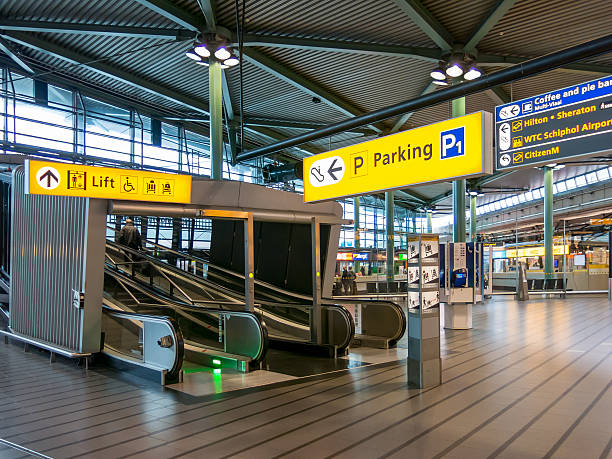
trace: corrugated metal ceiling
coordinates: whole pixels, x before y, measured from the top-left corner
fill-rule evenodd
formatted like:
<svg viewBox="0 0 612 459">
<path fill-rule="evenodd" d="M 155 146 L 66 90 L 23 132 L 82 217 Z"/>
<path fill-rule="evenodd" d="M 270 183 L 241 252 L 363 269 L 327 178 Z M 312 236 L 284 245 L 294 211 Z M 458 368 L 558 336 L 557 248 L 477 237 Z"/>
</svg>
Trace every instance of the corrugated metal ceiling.
<svg viewBox="0 0 612 459">
<path fill-rule="evenodd" d="M 391 0 L 331 0 L 324 2 L 301 0 L 247 2 L 246 33 L 281 37 L 312 38 L 435 48 L 433 41 Z M 416 97 L 427 86 L 432 63 L 407 57 L 392 57 L 297 49 L 264 48 L 258 50 L 317 85 L 366 112 Z M 489 54 L 534 56 L 564 48 L 612 32 L 608 2 L 597 0 L 544 2 L 525 0 L 518 1 L 478 45 L 479 52 Z M 96 62 L 102 62 L 135 78 L 181 94 L 195 101 L 208 102 L 208 78 L 206 69 L 187 60 L 183 54 L 189 43 L 157 39 L 45 33 L 32 35 L 71 52 L 76 52 Z M 4 19 L 168 28 L 179 29 L 179 25 L 133 0 L 87 0 L 56 0 L 52 2 L 29 0 L 6 0 L 0 3 L 0 17 Z M 342 112 L 324 103 L 314 104 L 310 94 L 245 61 L 244 66 L 245 114 L 250 117 L 319 123 L 332 123 L 347 118 Z M 76 66 L 34 49 L 12 45 L 31 62 L 36 62 L 58 73 L 124 97 L 127 104 L 142 103 L 163 112 L 179 113 L 186 117 L 195 115 L 192 109 L 81 65 Z M 456 43 L 465 42 L 498 2 L 497 0 L 469 1 L 423 0 L 423 4 L 452 35 Z M 602 74 L 557 70 L 505 86 L 505 90 L 514 100 L 597 78 Z M 451 109 L 447 103 L 420 110 L 409 119 L 404 128 L 419 126 L 446 119 Z M 217 8 L 217 23 L 233 31 L 235 27 L 235 1 L 219 0 Z M 493 100 L 486 92 L 467 97 L 466 111 L 494 110 Z M 226 70 L 234 111 L 238 113 L 240 90 L 238 68 Z M 172 0 L 173 4 L 197 20 L 204 20 L 197 0 Z M 363 134 L 347 133 L 332 138 L 332 147 L 336 148 L 365 140 Z M 433 197 L 448 185 L 418 187 L 425 196 Z M 272 128 L 280 137 L 296 135 L 297 129 Z M 603 65 L 612 63 L 612 53 L 589 60 Z M 328 139 L 315 142 L 318 148 L 329 148 Z M 392 126 L 396 120 L 386 120 L 387 128 Z M 259 136 L 254 142 L 269 141 Z M 53 72 L 44 75 L 53 81 Z"/>
</svg>

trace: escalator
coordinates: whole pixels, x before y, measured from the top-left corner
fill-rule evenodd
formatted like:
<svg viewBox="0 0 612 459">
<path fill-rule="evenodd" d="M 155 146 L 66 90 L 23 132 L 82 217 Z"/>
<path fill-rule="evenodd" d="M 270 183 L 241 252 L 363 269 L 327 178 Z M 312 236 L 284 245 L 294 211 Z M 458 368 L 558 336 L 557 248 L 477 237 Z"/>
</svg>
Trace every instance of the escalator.
<svg viewBox="0 0 612 459">
<path fill-rule="evenodd" d="M 143 258 L 155 265 L 155 272 L 146 280 L 172 295 L 178 295 L 185 301 L 196 304 L 209 303 L 220 300 L 239 305 L 244 304 L 244 276 L 230 270 L 216 266 L 199 257 L 166 248 L 149 241 L 145 241 L 150 250 L 139 252 Z M 393 347 L 404 334 L 406 327 L 406 317 L 400 306 L 390 301 L 363 299 L 356 300 L 344 299 L 340 300 L 322 299 L 321 304 L 324 339 L 323 344 L 341 353 L 356 340 L 363 343 L 379 343 L 376 347 Z M 268 328 L 270 339 L 275 342 L 311 342 L 312 296 L 289 291 L 256 279 L 255 292 L 256 309 L 264 319 Z M 107 253 L 119 254 L 123 248 L 113 242 L 107 241 Z M 353 315 L 360 319 L 356 336 Z M 352 314 L 346 309 L 352 309 Z"/>
<path fill-rule="evenodd" d="M 184 301 L 179 297 L 166 294 L 154 285 L 143 282 L 140 271 L 146 271 L 147 264 L 123 254 L 118 258 L 112 249 L 107 252 L 104 276 L 104 310 L 102 325 L 105 352 L 128 360 L 134 356 L 142 358 L 146 357 L 144 346 L 148 339 L 146 322 L 135 319 L 130 319 L 129 315 L 153 317 L 162 317 L 168 320 L 181 336 L 184 359 L 190 363 L 202 366 L 236 369 L 242 371 L 257 368 L 265 356 L 268 347 L 266 326 L 257 314 L 246 311 L 236 302 L 220 301 L 197 304 Z M 160 342 L 157 347 L 153 345 L 149 347 L 159 353 L 165 345 Z M 132 276 L 132 271 L 140 273 Z"/>
<path fill-rule="evenodd" d="M 193 259 L 191 265 L 180 268 L 160 259 L 159 254 L 136 251 L 108 240 L 106 246 L 107 269 L 119 273 L 134 283 L 147 288 L 150 292 L 186 306 L 202 308 L 227 313 L 244 312 L 244 295 L 237 290 L 236 282 L 218 283 L 210 279 L 207 264 L 203 270 L 202 263 L 197 264 Z M 254 314 L 266 325 L 269 339 L 276 344 L 281 343 L 313 345 L 315 341 L 311 334 L 311 323 L 313 319 L 313 305 L 297 295 L 292 296 L 271 286 L 260 287 L 259 282 L 256 289 Z M 329 302 L 321 306 L 321 318 L 323 334 L 320 338 L 318 346 L 329 350 L 334 353 L 342 354 L 350 345 L 354 337 L 354 324 L 351 315 L 344 307 Z"/>
</svg>

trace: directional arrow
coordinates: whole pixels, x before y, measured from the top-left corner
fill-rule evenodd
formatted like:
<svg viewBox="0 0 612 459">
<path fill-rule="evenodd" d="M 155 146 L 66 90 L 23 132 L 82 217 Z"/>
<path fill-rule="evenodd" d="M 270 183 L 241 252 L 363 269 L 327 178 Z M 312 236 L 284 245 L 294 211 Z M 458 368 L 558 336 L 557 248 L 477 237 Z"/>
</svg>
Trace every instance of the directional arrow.
<svg viewBox="0 0 612 459">
<path fill-rule="evenodd" d="M 334 174 L 334 172 L 339 172 L 343 170 L 343 167 L 335 168 L 334 167 L 337 161 L 337 159 L 334 159 L 328 170 L 328 172 L 331 177 L 334 181 L 338 181 L 338 179 Z"/>
<path fill-rule="evenodd" d="M 47 178 L 47 183 L 46 188 L 51 188 L 51 181 L 52 179 L 59 183 L 59 178 L 49 170 L 47 170 L 47 172 L 40 176 L 39 181 L 43 182 L 43 179 Z"/>
<path fill-rule="evenodd" d="M 515 107 L 514 105 L 510 111 L 513 116 L 514 116 L 520 111 L 519 107 L 515 105 Z"/>
<path fill-rule="evenodd" d="M 509 126 L 507 124 L 503 124 L 505 125 L 502 125 L 500 129 L 504 134 L 507 133 Z"/>
</svg>

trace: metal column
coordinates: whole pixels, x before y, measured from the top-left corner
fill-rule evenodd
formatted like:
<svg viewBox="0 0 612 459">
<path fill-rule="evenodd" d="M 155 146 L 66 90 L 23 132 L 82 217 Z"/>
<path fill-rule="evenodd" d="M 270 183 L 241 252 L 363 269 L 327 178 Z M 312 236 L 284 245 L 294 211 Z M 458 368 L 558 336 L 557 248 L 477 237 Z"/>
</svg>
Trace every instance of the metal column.
<svg viewBox="0 0 612 459">
<path fill-rule="evenodd" d="M 360 197 L 353 197 L 354 211 L 354 248 L 359 250 L 360 246 L 360 234 L 359 230 L 360 224 L 359 218 L 360 210 Z M 354 270 L 356 274 L 360 269 L 360 265 L 359 261 L 354 261 Z"/>
<path fill-rule="evenodd" d="M 310 318 L 311 342 L 318 344 L 322 344 L 322 322 L 321 299 L 321 285 L 320 242 L 320 226 L 319 217 L 313 217 L 311 225 L 312 255 L 312 270 L 313 292 L 313 302 L 312 313 Z"/>
<path fill-rule="evenodd" d="M 452 184 L 453 210 L 454 219 L 453 222 L 453 233 L 455 242 L 465 242 L 466 226 L 466 219 L 465 214 L 466 206 L 465 202 L 466 184 L 465 178 L 461 180 L 455 180 Z M 465 96 L 452 100 L 452 118 L 465 115 Z"/>
<path fill-rule="evenodd" d="M 222 84 L 222 70 L 219 62 L 214 59 L 210 59 L 209 72 L 209 99 L 210 121 L 210 144 L 211 166 L 211 178 L 215 180 L 222 180 L 223 149 L 223 127 Z"/>
<path fill-rule="evenodd" d="M 552 279 L 554 271 L 553 242 L 554 225 L 553 222 L 553 168 L 546 166 L 544 169 L 544 253 L 544 270 L 546 279 Z"/>
<path fill-rule="evenodd" d="M 476 224 L 476 208 L 477 204 L 476 199 L 476 195 L 471 195 L 470 198 L 470 242 L 476 242 L 477 231 Z"/>
<path fill-rule="evenodd" d="M 427 219 L 427 231 L 428 233 L 432 233 L 432 210 L 428 210 L 426 211 Z"/>
<path fill-rule="evenodd" d="M 254 311 L 254 235 L 253 214 L 249 212 L 248 217 L 244 219 L 244 239 L 245 261 L 245 309 L 249 311 Z"/>
<path fill-rule="evenodd" d="M 394 191 L 387 191 L 385 195 L 386 223 L 386 253 L 387 257 L 386 262 L 386 278 L 387 282 L 394 282 Z"/>
</svg>

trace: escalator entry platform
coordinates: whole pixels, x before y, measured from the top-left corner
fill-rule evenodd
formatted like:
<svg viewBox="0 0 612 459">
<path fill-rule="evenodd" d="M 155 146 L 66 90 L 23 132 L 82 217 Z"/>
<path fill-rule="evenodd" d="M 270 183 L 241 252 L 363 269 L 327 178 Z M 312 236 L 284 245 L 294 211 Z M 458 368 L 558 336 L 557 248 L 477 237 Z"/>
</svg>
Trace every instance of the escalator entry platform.
<svg viewBox="0 0 612 459">
<path fill-rule="evenodd" d="M 405 347 L 399 346 L 395 349 L 381 349 L 361 348 L 337 359 L 331 359 L 326 356 L 310 356 L 285 350 L 269 349 L 265 359 L 262 363 L 262 369 L 254 370 L 248 373 L 242 373 L 235 370 L 205 367 L 186 361 L 183 365 L 183 375 L 182 382 L 166 385 L 166 388 L 192 396 L 198 397 L 243 390 L 296 380 L 326 375 L 363 367 L 407 359 L 407 351 Z"/>
</svg>

